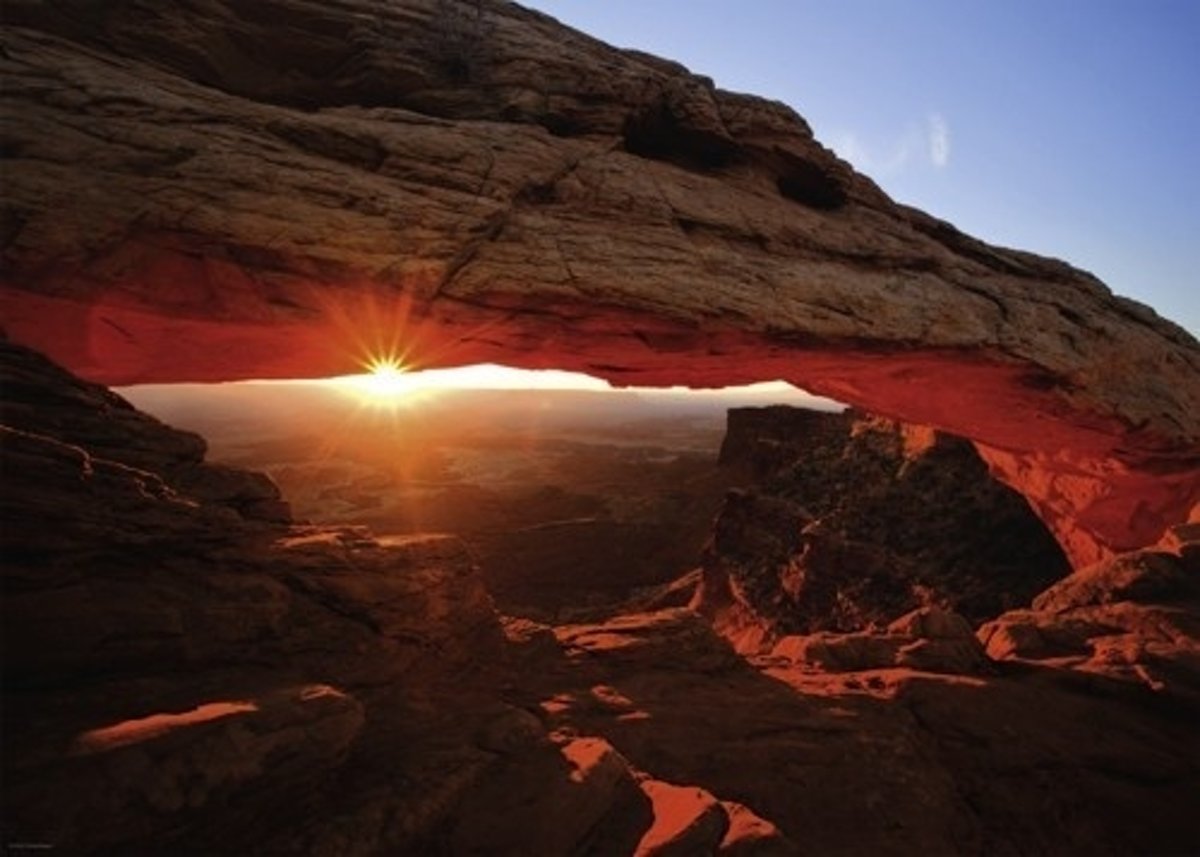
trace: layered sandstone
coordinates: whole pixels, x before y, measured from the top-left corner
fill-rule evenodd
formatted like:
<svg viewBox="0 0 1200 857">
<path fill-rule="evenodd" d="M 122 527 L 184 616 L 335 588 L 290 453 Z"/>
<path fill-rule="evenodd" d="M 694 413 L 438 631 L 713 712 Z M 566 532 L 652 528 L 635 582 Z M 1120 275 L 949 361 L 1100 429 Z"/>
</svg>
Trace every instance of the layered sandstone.
<svg viewBox="0 0 1200 857">
<path fill-rule="evenodd" d="M 438 0 L 158 4 L 108 3 L 73 12 L 33 0 L 6 3 L 4 45 L 3 324 L 10 333 L 93 379 L 109 382 L 325 375 L 356 370 L 368 354 L 392 350 L 425 367 L 485 360 L 583 370 L 622 383 L 719 385 L 778 377 L 893 418 L 941 428 L 974 440 L 996 473 L 1028 496 L 1077 565 L 1154 542 L 1200 498 L 1200 348 L 1191 335 L 1062 262 L 987 245 L 926 214 L 898 205 L 818 143 L 803 120 L 785 105 L 724 91 L 675 63 L 603 44 L 511 3 Z"/>
</svg>

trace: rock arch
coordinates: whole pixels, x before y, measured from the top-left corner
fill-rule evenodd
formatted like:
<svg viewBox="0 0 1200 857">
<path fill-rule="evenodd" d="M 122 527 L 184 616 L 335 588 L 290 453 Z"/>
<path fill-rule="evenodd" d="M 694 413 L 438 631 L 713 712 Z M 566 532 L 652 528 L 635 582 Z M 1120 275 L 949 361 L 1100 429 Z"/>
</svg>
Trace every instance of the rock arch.
<svg viewBox="0 0 1200 857">
<path fill-rule="evenodd" d="M 1195 516 L 1200 497 L 1200 346 L 1190 334 L 1062 262 L 984 244 L 923 213 L 897 204 L 818 143 L 803 120 L 784 105 L 726 92 L 674 63 L 605 45 L 510 3 L 482 3 L 465 17 L 432 0 L 314 6 L 295 0 L 263 2 L 252 12 L 221 0 L 155 6 L 120 1 L 91 7 L 88 21 L 27 0 L 6 6 L 4 74 L 3 326 L 10 337 L 39 348 L 77 372 L 108 383 L 334 374 L 354 370 L 367 349 L 400 349 L 417 365 L 445 365 L 483 360 L 581 370 L 621 383 L 719 385 L 778 377 L 896 419 L 939 427 L 971 438 L 998 474 L 1025 494 L 1078 564 L 1156 541 L 1167 525 Z"/>
</svg>

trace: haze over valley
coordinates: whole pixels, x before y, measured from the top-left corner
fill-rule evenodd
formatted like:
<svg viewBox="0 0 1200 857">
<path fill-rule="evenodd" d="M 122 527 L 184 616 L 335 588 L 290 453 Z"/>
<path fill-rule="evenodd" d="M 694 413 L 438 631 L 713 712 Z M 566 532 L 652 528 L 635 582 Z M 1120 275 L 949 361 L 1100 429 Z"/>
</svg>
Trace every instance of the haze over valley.
<svg viewBox="0 0 1200 857">
<path fill-rule="evenodd" d="M 632 596 L 638 588 L 663 584 L 694 568 L 732 474 L 716 466 L 729 407 L 790 403 L 832 411 L 840 406 L 779 383 L 732 390 L 604 390 L 584 375 L 557 379 L 575 388 L 537 388 L 539 374 L 509 371 L 503 382 L 527 387 L 479 389 L 411 383 L 412 390 L 364 392 L 366 380 L 138 386 L 119 390 L 136 405 L 175 426 L 200 433 L 208 440 L 210 460 L 271 475 L 298 518 L 316 523 L 365 525 L 379 535 L 439 532 L 462 536 L 482 568 L 488 588 L 502 609 L 546 621 L 563 621 L 602 612 Z"/>
</svg>

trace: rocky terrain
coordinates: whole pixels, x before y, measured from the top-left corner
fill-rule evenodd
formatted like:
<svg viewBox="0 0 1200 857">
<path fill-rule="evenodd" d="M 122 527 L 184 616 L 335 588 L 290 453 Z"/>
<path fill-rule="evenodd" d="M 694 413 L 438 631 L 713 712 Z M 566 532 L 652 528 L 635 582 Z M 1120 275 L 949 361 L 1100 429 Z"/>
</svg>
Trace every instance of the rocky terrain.
<svg viewBox="0 0 1200 857">
<path fill-rule="evenodd" d="M 740 645 L 756 648 L 784 634 L 856 630 L 885 625 L 917 607 L 935 606 L 957 612 L 975 624 L 1028 601 L 1070 571 L 1062 551 L 1020 495 L 995 479 L 970 443 L 937 431 L 850 412 L 836 414 L 780 407 L 731 409 L 720 459 L 723 468 L 739 473 L 744 488 L 729 494 L 715 522 L 704 560 L 699 607 Z"/>
<path fill-rule="evenodd" d="M 4 834 L 7 845 L 145 853 L 478 853 L 632 853 L 636 845 L 694 835 L 691 808 L 704 817 L 702 835 L 731 843 L 782 837 L 741 807 L 731 829 L 724 807 L 695 789 L 676 792 L 636 769 L 601 739 L 551 732 L 535 714 L 504 701 L 519 668 L 480 576 L 458 540 L 442 536 L 373 537 L 363 529 L 291 525 L 272 483 L 259 475 L 205 466 L 203 441 L 141 414 L 106 389 L 74 378 L 33 352 L 4 342 L 0 352 L 4 397 Z M 211 484 L 252 486 L 249 490 L 213 492 Z"/>
<path fill-rule="evenodd" d="M 1186 332 L 1064 263 L 986 244 L 888 197 L 822 146 L 788 106 L 730 92 L 668 60 L 611 47 L 501 0 L 191 0 L 187 3 L 7 1 L 0 43 L 3 185 L 0 217 L 3 563 L 3 841 L 10 850 L 142 854 L 1080 854 L 1187 854 L 1200 842 L 1200 568 L 1200 344 Z M 749 500 L 803 521 L 813 553 L 771 526 L 751 551 L 735 526 L 717 536 L 707 569 L 735 582 L 757 563 L 772 587 L 743 601 L 772 626 L 747 659 L 698 612 L 676 607 L 557 627 L 501 615 L 457 539 L 298 524 L 269 478 L 205 462 L 203 440 L 147 417 L 97 383 L 333 376 L 384 355 L 421 367 L 485 361 L 586 371 L 619 383 L 719 385 L 780 378 L 886 418 L 967 438 L 977 454 L 918 429 L 870 425 L 847 443 L 893 471 L 904 504 L 937 487 L 941 466 L 981 467 L 1019 492 L 1060 544 L 1072 571 L 1026 603 L 1000 601 L 971 570 L 951 576 L 953 543 L 928 553 L 869 534 L 878 507 L 839 504 L 793 480 Z M 875 614 L 869 576 L 834 620 L 778 600 L 821 578 L 819 555 L 850 542 L 897 550 L 907 588 Z M 1042 584 L 1023 539 L 1002 556 L 1022 593 Z M 878 486 L 870 472 L 850 468 L 832 478 Z M 999 495 L 965 500 L 1005 516 Z"/>
<path fill-rule="evenodd" d="M 446 536 L 377 537 L 360 528 L 295 525 L 264 478 L 204 464 L 202 440 L 141 414 L 111 392 L 73 377 L 31 351 L 7 343 L 0 348 L 3 413 L 4 836 L 7 843 L 76 853 L 541 854 L 1093 854 L 1184 853 L 1200 834 L 1192 800 L 1200 783 L 1200 587 L 1198 525 L 1177 526 L 1163 545 L 1082 570 L 980 629 L 937 607 L 921 608 L 880 629 L 781 636 L 772 650 L 745 661 L 699 614 L 681 608 L 621 616 L 600 624 L 551 627 L 498 614 L 460 542 Z"/>
<path fill-rule="evenodd" d="M 875 413 L 971 438 L 996 474 L 1027 496 L 1077 566 L 1155 542 L 1200 499 L 1200 345 L 1186 332 L 1064 263 L 985 244 L 922 212 L 898 205 L 818 143 L 805 122 L 785 105 L 726 91 L 670 61 L 610 47 L 534 12 L 497 0 L 259 0 L 249 5 L 221 0 L 149 5 L 131 0 L 78 7 L 33 0 L 9 0 L 0 59 L 5 184 L 0 298 L 6 331 L 93 380 L 108 382 L 327 376 L 358 371 L 365 360 L 396 349 L 423 367 L 487 361 L 581 370 L 622 383 L 722 385 L 780 378 Z"/>
</svg>

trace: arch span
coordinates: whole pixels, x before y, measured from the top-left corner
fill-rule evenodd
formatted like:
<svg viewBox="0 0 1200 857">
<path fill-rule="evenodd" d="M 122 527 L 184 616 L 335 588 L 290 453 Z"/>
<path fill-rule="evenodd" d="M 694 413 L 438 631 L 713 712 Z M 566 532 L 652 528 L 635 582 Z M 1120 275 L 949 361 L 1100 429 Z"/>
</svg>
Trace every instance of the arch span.
<svg viewBox="0 0 1200 857">
<path fill-rule="evenodd" d="M 324 375 L 354 371 L 369 348 L 396 348 L 422 366 L 488 361 L 586 371 L 619 383 L 718 385 L 778 378 L 891 417 L 971 437 L 999 475 L 1024 493 L 1078 565 L 1156 541 L 1166 526 L 1195 515 L 1200 496 L 1200 346 L 1188 333 L 1062 262 L 986 245 L 925 214 L 897 204 L 818 143 L 803 120 L 782 104 L 722 91 L 674 63 L 605 45 L 513 4 L 479 2 L 466 17 L 433 0 L 353 1 L 319 7 L 296 0 L 272 0 L 258 16 L 223 0 L 185 4 L 103 3 L 85 25 L 41 3 L 9 3 L 3 43 L 4 99 L 3 324 L 9 336 L 39 348 L 77 372 L 108 383 Z"/>
</svg>

